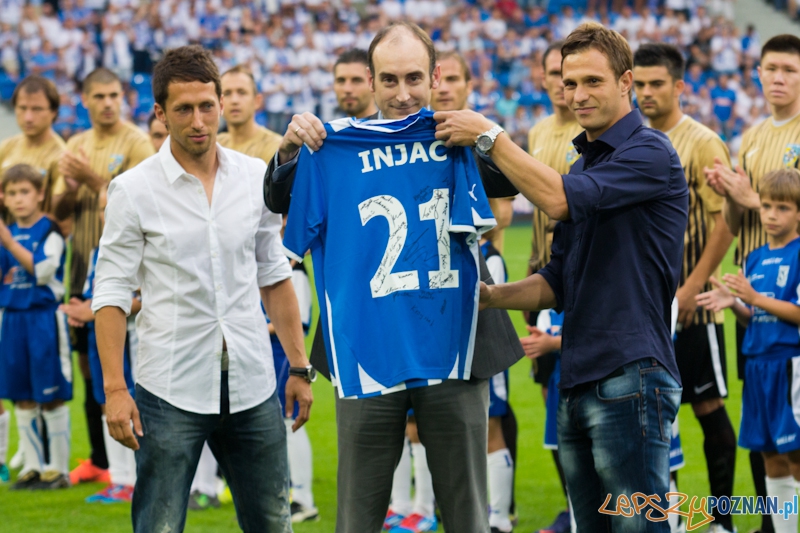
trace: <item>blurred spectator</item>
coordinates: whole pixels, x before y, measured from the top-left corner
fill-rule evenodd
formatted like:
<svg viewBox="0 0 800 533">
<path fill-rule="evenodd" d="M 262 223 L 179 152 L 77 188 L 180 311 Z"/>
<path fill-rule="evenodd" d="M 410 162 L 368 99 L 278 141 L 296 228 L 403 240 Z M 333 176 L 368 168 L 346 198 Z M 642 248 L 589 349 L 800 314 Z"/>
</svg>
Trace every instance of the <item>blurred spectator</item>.
<svg viewBox="0 0 800 533">
<path fill-rule="evenodd" d="M 712 89 L 710 93 L 713 104 L 713 111 L 714 115 L 719 122 L 722 128 L 722 134 L 725 139 L 730 139 L 731 135 L 731 125 L 730 120 L 733 115 L 733 109 L 736 102 L 736 92 L 728 86 L 729 78 L 725 73 L 719 76 L 716 86 Z"/>
<path fill-rule="evenodd" d="M 99 65 L 110 68 L 126 81 L 126 100 L 132 120 L 143 123 L 153 106 L 148 77 L 135 82 L 136 75 L 148 74 L 165 49 L 198 42 L 212 49 L 221 72 L 237 64 L 246 64 L 254 74 L 265 100 L 256 120 L 276 131 L 284 131 L 291 114 L 310 110 L 328 121 L 338 115 L 332 85 L 332 66 L 338 54 L 354 45 L 366 50 L 376 32 L 391 21 L 405 17 L 420 23 L 431 35 L 438 51 L 458 50 L 465 58 L 476 82 L 469 102 L 476 109 L 500 122 L 521 145 L 525 142 L 524 130 L 550 112 L 550 102 L 542 89 L 541 54 L 551 40 L 568 35 L 580 22 L 598 21 L 621 32 L 635 50 L 641 43 L 663 41 L 679 45 L 685 51 L 688 67 L 683 102 L 686 112 L 715 130 L 732 143 L 763 113 L 763 98 L 757 76 L 760 42 L 757 30 L 751 26 L 740 36 L 732 24 L 733 0 L 634 0 L 547 2 L 543 0 L 349 0 L 212 0 L 60 0 L 58 15 L 49 3 L 0 0 L 0 95 L 12 89 L 19 77 L 37 71 L 53 79 L 65 96 L 58 131 L 70 134 L 86 127 L 77 95 L 82 78 Z M 788 5 L 784 0 L 770 0 L 775 4 Z"/>
<path fill-rule="evenodd" d="M 505 86 L 503 90 L 502 96 L 496 101 L 495 108 L 500 118 L 505 122 L 515 116 L 519 102 L 519 94 L 514 91 L 512 87 Z"/>
</svg>

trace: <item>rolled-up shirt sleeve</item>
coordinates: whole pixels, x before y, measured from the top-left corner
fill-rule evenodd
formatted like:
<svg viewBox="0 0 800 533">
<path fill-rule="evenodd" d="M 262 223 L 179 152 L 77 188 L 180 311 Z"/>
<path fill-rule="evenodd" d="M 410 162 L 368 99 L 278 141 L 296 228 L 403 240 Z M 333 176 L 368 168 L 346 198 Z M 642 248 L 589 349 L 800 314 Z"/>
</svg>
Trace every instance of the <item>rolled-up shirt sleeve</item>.
<svg viewBox="0 0 800 533">
<path fill-rule="evenodd" d="M 537 273 L 543 276 L 555 294 L 557 302 L 556 310 L 560 313 L 563 309 L 564 295 L 563 260 L 563 230 L 562 223 L 558 223 L 555 228 L 553 238 L 550 262 L 537 272 Z"/>
<path fill-rule="evenodd" d="M 100 242 L 95 278 L 95 284 L 91 310 L 96 313 L 101 308 L 110 306 L 122 309 L 126 315 L 130 315 L 132 300 L 131 295 L 140 285 L 138 274 L 143 259 L 144 245 L 144 238 L 138 215 L 125 189 L 115 180 L 109 186 L 105 225 Z"/>
<path fill-rule="evenodd" d="M 281 216 L 264 207 L 262 211 L 258 229 L 256 233 L 256 245 L 255 250 L 257 265 L 257 278 L 259 287 L 267 287 L 292 277 L 292 270 L 283 250 L 280 238 L 280 231 L 282 224 Z"/>
<path fill-rule="evenodd" d="M 671 172 L 664 170 L 672 168 L 670 152 L 659 140 L 654 138 L 650 142 L 617 151 L 611 160 L 599 163 L 579 173 L 563 175 L 563 182 L 571 221 L 577 223 L 585 220 L 601 210 L 614 210 L 646 201 L 652 201 L 668 194 L 671 181 Z"/>
</svg>

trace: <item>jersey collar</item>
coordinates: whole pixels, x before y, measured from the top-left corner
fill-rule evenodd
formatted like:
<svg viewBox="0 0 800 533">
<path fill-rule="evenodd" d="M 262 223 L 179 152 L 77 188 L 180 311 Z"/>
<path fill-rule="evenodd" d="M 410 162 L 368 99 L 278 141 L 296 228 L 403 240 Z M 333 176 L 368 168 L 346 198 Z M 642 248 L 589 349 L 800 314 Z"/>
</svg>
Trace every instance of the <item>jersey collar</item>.
<svg viewBox="0 0 800 533">
<path fill-rule="evenodd" d="M 165 140 L 160 149 L 158 155 L 164 172 L 169 183 L 172 184 L 179 178 L 185 175 L 190 176 L 175 158 L 171 151 L 169 135 Z M 218 175 L 224 179 L 230 172 L 231 167 L 237 167 L 235 163 L 228 157 L 221 145 L 217 144 L 216 148 L 219 161 L 219 170 Z"/>
<path fill-rule="evenodd" d="M 380 111 L 376 119 L 359 120 L 354 118 L 349 118 L 349 125 L 356 128 L 386 133 L 393 133 L 405 130 L 410 127 L 422 118 L 432 115 L 432 112 L 427 108 L 422 108 L 417 112 L 400 119 L 385 119 Z"/>
</svg>

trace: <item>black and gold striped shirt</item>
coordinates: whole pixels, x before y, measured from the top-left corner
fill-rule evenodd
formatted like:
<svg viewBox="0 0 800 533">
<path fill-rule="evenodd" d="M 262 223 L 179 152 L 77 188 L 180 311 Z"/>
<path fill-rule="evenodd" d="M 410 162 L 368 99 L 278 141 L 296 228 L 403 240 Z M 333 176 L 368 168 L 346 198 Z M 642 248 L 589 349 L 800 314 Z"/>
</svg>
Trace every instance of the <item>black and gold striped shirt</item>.
<svg viewBox="0 0 800 533">
<path fill-rule="evenodd" d="M 9 168 L 17 164 L 28 164 L 38 170 L 44 178 L 44 186 L 45 196 L 42 206 L 42 211 L 49 212 L 52 206 L 52 195 L 63 194 L 63 182 L 60 178 L 58 163 L 61 155 L 67 146 L 59 135 L 51 130 L 48 138 L 41 145 L 31 145 L 24 134 L 19 134 L 5 140 L 0 145 L 0 177 Z"/>
<path fill-rule="evenodd" d="M 570 168 L 580 157 L 571 141 L 584 130 L 576 121 L 561 125 L 556 124 L 556 115 L 551 115 L 531 128 L 528 134 L 528 150 L 531 155 L 541 162 L 563 175 L 568 173 Z M 532 248 L 530 262 L 531 271 L 535 273 L 549 263 L 550 257 L 554 224 L 544 212 L 534 206 L 533 223 Z"/>
<path fill-rule="evenodd" d="M 132 168 L 155 152 L 148 135 L 132 123 L 124 122 L 117 133 L 100 137 L 93 128 L 69 138 L 66 148 L 76 155 L 82 149 L 88 158 L 92 170 L 108 183 L 115 177 Z M 97 207 L 98 194 L 86 185 L 80 185 L 75 209 L 73 253 L 87 263 L 93 249 L 98 246 L 102 230 Z M 85 271 L 72 273 L 73 292 L 82 290 Z"/>
<path fill-rule="evenodd" d="M 680 122 L 671 130 L 666 132 L 680 159 L 689 189 L 689 214 L 687 228 L 684 239 L 684 255 L 679 285 L 683 285 L 696 266 L 704 251 L 714 226 L 714 214 L 721 212 L 724 201 L 723 197 L 717 195 L 707 183 L 703 169 L 713 167 L 716 157 L 730 166 L 730 154 L 725 144 L 715 132 L 685 114 Z M 724 314 L 698 310 L 694 319 L 694 324 L 723 323 Z M 705 291 L 714 290 L 710 284 L 706 282 Z M 713 275 L 720 277 L 719 268 Z"/>
<path fill-rule="evenodd" d="M 269 165 L 270 161 L 274 156 L 282 140 L 282 136 L 268 129 L 259 126 L 257 134 L 244 142 L 237 144 L 233 144 L 231 134 L 227 132 L 221 133 L 217 136 L 217 141 L 221 146 L 231 149 L 249 156 L 261 159 Z"/>
<path fill-rule="evenodd" d="M 739 154 L 740 165 L 745 171 L 754 190 L 758 192 L 761 179 L 769 172 L 783 168 L 800 168 L 800 114 L 787 121 L 776 124 L 772 118 L 768 118 L 753 127 L 744 134 Z M 742 265 L 750 252 L 766 244 L 767 240 L 760 221 L 760 212 L 756 210 L 746 210 L 743 214 L 735 260 L 737 265 Z"/>
</svg>

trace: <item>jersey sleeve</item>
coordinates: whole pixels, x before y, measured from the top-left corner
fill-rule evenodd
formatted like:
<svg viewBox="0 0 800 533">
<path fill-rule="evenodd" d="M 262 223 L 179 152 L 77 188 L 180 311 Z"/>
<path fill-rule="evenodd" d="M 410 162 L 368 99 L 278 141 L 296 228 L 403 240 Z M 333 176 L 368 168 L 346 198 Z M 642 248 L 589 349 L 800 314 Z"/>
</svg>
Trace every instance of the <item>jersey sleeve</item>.
<svg viewBox="0 0 800 533">
<path fill-rule="evenodd" d="M 4 160 L 8 155 L 10 151 L 10 144 L 11 140 L 7 138 L 7 140 L 0 142 L 0 166 Z M 0 174 L 0 178 L 2 177 Z"/>
<path fill-rule="evenodd" d="M 537 316 L 536 324 L 536 328 L 540 330 L 549 334 L 552 323 L 550 309 L 540 310 Z"/>
<path fill-rule="evenodd" d="M 140 163 L 155 153 L 154 149 L 149 139 L 146 137 L 137 137 L 132 144 L 128 156 L 129 159 L 127 167 L 123 170 L 128 170 L 133 168 Z"/>
<path fill-rule="evenodd" d="M 311 288 L 308 276 L 303 270 L 293 270 L 292 275 L 293 286 L 297 297 L 304 334 L 308 334 L 310 329 L 312 304 Z"/>
<path fill-rule="evenodd" d="M 59 158 L 53 159 L 48 170 L 49 176 L 50 196 L 56 196 L 66 193 L 66 183 L 64 178 L 59 169 Z"/>
<path fill-rule="evenodd" d="M 487 267 L 495 284 L 505 283 L 506 279 L 506 275 L 505 266 L 502 257 L 498 255 L 493 255 L 486 259 Z"/>
<path fill-rule="evenodd" d="M 724 202 L 724 198 L 716 193 L 710 186 L 705 178 L 704 167 L 713 168 L 716 158 L 720 159 L 726 166 L 731 167 L 730 155 L 728 149 L 722 140 L 717 136 L 702 143 L 695 147 L 695 156 L 693 160 L 695 168 L 693 172 L 698 194 L 703 201 L 709 213 L 716 213 L 722 210 Z"/>
<path fill-rule="evenodd" d="M 0 285 L 4 284 L 3 283 L 3 279 L 5 275 L 11 268 L 9 259 L 10 254 L 5 247 L 0 247 Z"/>
<path fill-rule="evenodd" d="M 483 234 L 497 225 L 487 198 L 477 167 L 471 154 L 466 148 L 456 148 L 451 150 L 453 155 L 454 187 L 451 211 L 450 231 L 454 232 Z"/>
<path fill-rule="evenodd" d="M 96 264 L 98 249 L 94 249 L 87 268 L 87 273 L 83 289 L 83 293 L 82 295 L 84 299 L 88 300 L 93 298 L 93 288 L 94 276 Z"/>
<path fill-rule="evenodd" d="M 800 261 L 794 260 L 791 265 L 791 278 L 789 282 L 789 286 L 794 290 L 791 294 L 791 298 L 789 301 L 795 305 L 800 306 Z"/>
<path fill-rule="evenodd" d="M 50 283 L 61 265 L 65 249 L 65 242 L 62 236 L 55 231 L 51 231 L 47 236 L 42 244 L 36 250 L 33 254 L 34 272 L 34 276 L 36 280 L 36 284 L 40 286 Z"/>
<path fill-rule="evenodd" d="M 292 198 L 283 240 L 284 250 L 288 256 L 302 263 L 305 254 L 319 237 L 326 216 L 325 197 L 321 172 L 316 160 L 318 154 L 304 152 L 298 158 L 295 181 L 292 191 Z"/>
</svg>

